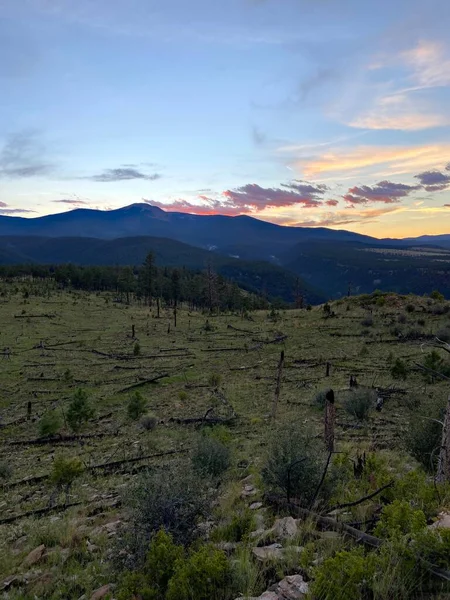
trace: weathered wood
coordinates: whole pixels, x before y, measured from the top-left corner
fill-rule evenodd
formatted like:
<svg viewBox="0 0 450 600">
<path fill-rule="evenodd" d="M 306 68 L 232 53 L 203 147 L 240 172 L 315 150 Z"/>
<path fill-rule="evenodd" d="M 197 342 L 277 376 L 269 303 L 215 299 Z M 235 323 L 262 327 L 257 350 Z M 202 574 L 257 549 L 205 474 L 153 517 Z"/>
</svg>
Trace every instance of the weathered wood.
<svg viewBox="0 0 450 600">
<path fill-rule="evenodd" d="M 170 376 L 170 374 L 166 373 L 159 375 L 139 382 L 126 387 L 119 390 L 118 393 L 122 393 L 128 391 L 150 384 L 157 383 L 159 380 Z"/>
<path fill-rule="evenodd" d="M 327 391 L 325 400 L 324 423 L 324 436 L 326 449 L 330 452 L 334 452 L 335 425 L 336 417 L 336 412 L 334 391 L 331 389 Z"/>
<path fill-rule="evenodd" d="M 74 502 L 61 505 L 56 505 L 49 507 L 42 508 L 29 511 L 1 519 L 0 520 L 0 524 L 12 523 L 18 520 L 25 518 L 39 516 L 48 514 L 52 512 L 58 512 L 64 511 L 72 507 L 77 506 L 84 504 L 80 501 L 76 501 L 78 502 Z"/>
<path fill-rule="evenodd" d="M 276 386 L 273 403 L 272 407 L 271 418 L 275 420 L 276 416 L 279 399 L 281 388 L 281 384 L 283 367 L 284 363 L 285 356 L 284 350 L 280 352 L 280 357 L 277 369 L 277 373 Z"/>
</svg>

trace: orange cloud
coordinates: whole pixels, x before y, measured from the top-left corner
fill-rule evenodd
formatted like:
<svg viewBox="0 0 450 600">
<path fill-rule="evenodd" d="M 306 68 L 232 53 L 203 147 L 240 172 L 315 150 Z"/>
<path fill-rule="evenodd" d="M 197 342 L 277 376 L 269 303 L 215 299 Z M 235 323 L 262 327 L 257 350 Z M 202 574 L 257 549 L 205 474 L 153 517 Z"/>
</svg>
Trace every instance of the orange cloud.
<svg viewBox="0 0 450 600">
<path fill-rule="evenodd" d="M 361 146 L 349 149 L 345 148 L 337 149 L 331 152 L 326 152 L 319 156 L 314 158 L 298 160 L 295 165 L 308 179 L 327 174 L 350 174 L 354 175 L 375 167 L 381 167 L 386 175 L 395 172 L 396 174 L 417 172 L 445 164 L 450 156 L 450 144 L 436 144 L 411 147 L 389 146 Z"/>
</svg>

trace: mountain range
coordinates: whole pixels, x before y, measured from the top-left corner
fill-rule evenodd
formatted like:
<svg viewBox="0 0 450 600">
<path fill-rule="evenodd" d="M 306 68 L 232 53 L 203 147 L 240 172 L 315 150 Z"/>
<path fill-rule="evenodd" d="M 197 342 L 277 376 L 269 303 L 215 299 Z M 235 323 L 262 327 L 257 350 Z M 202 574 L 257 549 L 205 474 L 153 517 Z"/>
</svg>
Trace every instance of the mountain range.
<svg viewBox="0 0 450 600">
<path fill-rule="evenodd" d="M 108 211 L 81 209 L 35 218 L 0 216 L 0 265 L 29 262 L 52 263 L 72 262 L 79 264 L 140 264 L 149 250 L 154 251 L 158 264 L 202 269 L 211 259 L 219 273 L 232 278 L 252 291 L 263 291 L 272 297 L 278 296 L 292 302 L 298 285 L 310 302 L 318 302 L 328 297 L 339 297 L 346 294 L 349 288 L 355 292 L 370 292 L 377 288 L 403 292 L 426 293 L 436 288 L 450 297 L 450 234 L 402 239 L 379 239 L 343 230 L 281 226 L 246 216 L 196 215 L 164 211 L 157 207 L 142 203 Z"/>
</svg>

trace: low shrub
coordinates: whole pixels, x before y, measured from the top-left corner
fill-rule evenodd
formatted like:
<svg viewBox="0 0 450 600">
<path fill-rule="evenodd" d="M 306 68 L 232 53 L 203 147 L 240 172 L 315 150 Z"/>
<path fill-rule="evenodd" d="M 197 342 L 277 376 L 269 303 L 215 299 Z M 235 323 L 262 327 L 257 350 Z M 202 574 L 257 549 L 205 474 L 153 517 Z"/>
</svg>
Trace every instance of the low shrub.
<svg viewBox="0 0 450 600">
<path fill-rule="evenodd" d="M 168 466 L 162 471 L 148 471 L 141 474 L 134 486 L 125 494 L 124 501 L 129 520 L 129 528 L 125 535 L 125 539 L 131 554 L 129 563 L 133 565 L 142 564 L 145 557 L 145 550 L 155 533 L 162 529 L 172 536 L 176 544 L 189 545 L 198 535 L 197 522 L 201 516 L 205 516 L 210 506 L 210 495 L 205 480 L 197 474 L 185 464 Z"/>
<path fill-rule="evenodd" d="M 88 394 L 83 389 L 78 389 L 73 398 L 69 406 L 66 416 L 67 422 L 72 430 L 76 433 L 82 428 L 82 425 L 94 416 L 94 411 L 90 406 L 88 399 Z"/>
<path fill-rule="evenodd" d="M 130 419 L 135 420 L 139 419 L 145 412 L 146 408 L 146 401 L 140 392 L 136 391 L 130 398 L 127 407 L 127 414 Z"/>
<path fill-rule="evenodd" d="M 450 327 L 443 327 L 437 331 L 436 336 L 438 338 L 442 341 L 447 342 L 445 343 L 450 343 Z"/>
<path fill-rule="evenodd" d="M 156 427 L 158 423 L 158 419 L 154 416 L 150 415 L 146 415 L 141 418 L 140 423 L 141 427 L 147 431 L 151 431 L 156 428 Z"/>
<path fill-rule="evenodd" d="M 318 392 L 314 396 L 313 400 L 313 404 L 322 410 L 325 406 L 326 402 L 326 396 L 327 390 L 322 390 Z"/>
<path fill-rule="evenodd" d="M 136 356 L 140 356 L 141 354 L 141 348 L 139 343 L 137 342 L 135 342 L 133 349 L 133 355 Z"/>
<path fill-rule="evenodd" d="M 230 452 L 228 447 L 220 441 L 209 435 L 202 435 L 199 439 L 196 447 L 192 456 L 192 463 L 195 471 L 203 475 L 208 475 L 214 477 L 218 477 L 224 473 L 230 466 Z"/>
<path fill-rule="evenodd" d="M 359 421 L 363 421 L 368 419 L 371 411 L 375 404 L 377 396 L 375 390 L 362 388 L 358 388 L 346 392 L 343 401 L 344 408 L 348 413 Z"/>
<path fill-rule="evenodd" d="M 406 365 L 404 361 L 399 358 L 397 358 L 393 364 L 390 370 L 391 375 L 394 379 L 401 380 L 406 380 L 408 374 L 408 370 Z"/>
<path fill-rule="evenodd" d="M 415 305 L 411 303 L 408 303 L 405 308 L 408 313 L 411 313 L 415 311 Z"/>
<path fill-rule="evenodd" d="M 368 315 L 361 321 L 361 325 L 364 327 L 371 327 L 375 324 L 374 323 L 372 316 Z"/>
<path fill-rule="evenodd" d="M 203 547 L 193 553 L 185 560 L 178 560 L 175 564 L 175 572 L 168 585 L 166 600 L 212 600 L 225 600 L 229 598 L 228 592 L 231 581 L 231 571 L 225 552 L 208 547 Z"/>
<path fill-rule="evenodd" d="M 401 313 L 400 313 L 397 318 L 398 322 L 401 324 L 405 324 L 407 321 L 407 316 L 405 314 Z"/>
<path fill-rule="evenodd" d="M 6 481 L 10 479 L 12 477 L 13 471 L 13 470 L 10 464 L 4 461 L 0 461 L 0 480 Z"/>
<path fill-rule="evenodd" d="M 243 510 L 236 512 L 228 523 L 213 530 L 211 534 L 211 540 L 218 542 L 224 541 L 227 542 L 241 542 L 254 530 L 255 520 L 254 512 L 247 508 Z"/>
<path fill-rule="evenodd" d="M 410 417 L 408 427 L 404 435 L 404 442 L 407 450 L 427 471 L 434 472 L 437 463 L 438 453 L 441 441 L 442 429 L 440 422 L 443 417 L 443 409 L 431 404 L 421 409 L 421 412 L 414 411 Z"/>
<path fill-rule="evenodd" d="M 42 437 L 50 437 L 56 435 L 59 431 L 62 425 L 61 419 L 59 414 L 55 411 L 47 411 L 41 418 L 39 422 L 39 435 Z"/>
<path fill-rule="evenodd" d="M 58 486 L 70 486 L 73 482 L 83 471 L 83 465 L 80 459 L 76 457 L 74 458 L 66 458 L 62 456 L 57 456 L 54 461 L 50 478 L 52 482 Z"/>
<path fill-rule="evenodd" d="M 312 431 L 306 428 L 303 423 L 290 422 L 277 428 L 273 434 L 269 444 L 268 453 L 262 473 L 264 483 L 270 489 L 283 492 L 288 499 L 294 497 L 305 506 L 309 506 L 313 500 L 324 470 L 327 457 L 322 440 L 317 439 Z M 332 475 L 329 474 L 321 486 L 318 501 L 326 501 L 332 492 L 334 484 Z"/>
</svg>

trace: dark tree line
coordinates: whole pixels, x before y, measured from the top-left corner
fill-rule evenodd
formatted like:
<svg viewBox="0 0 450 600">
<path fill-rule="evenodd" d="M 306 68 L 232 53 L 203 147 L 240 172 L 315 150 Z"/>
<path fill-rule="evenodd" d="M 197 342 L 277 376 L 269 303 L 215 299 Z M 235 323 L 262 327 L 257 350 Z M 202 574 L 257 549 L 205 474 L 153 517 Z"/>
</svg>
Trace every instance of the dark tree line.
<svg viewBox="0 0 450 600">
<path fill-rule="evenodd" d="M 116 294 L 118 300 L 129 303 L 137 302 L 156 307 L 158 312 L 162 302 L 176 309 L 178 305 L 185 304 L 192 309 L 208 309 L 212 312 L 230 310 L 249 310 L 267 308 L 268 304 L 264 298 L 241 290 L 236 283 L 216 274 L 210 264 L 202 272 L 179 268 L 160 267 L 156 266 L 153 255 L 149 253 L 141 267 L 109 266 L 80 266 L 71 264 L 51 265 L 39 265 L 33 264 L 0 266 L 0 279 L 13 281 L 22 278 L 30 278 L 41 280 L 51 279 L 62 289 L 72 289 L 90 291 L 108 291 Z"/>
</svg>

